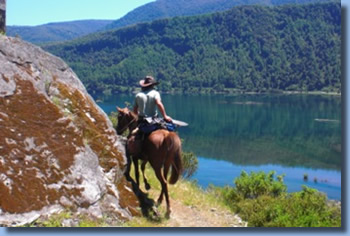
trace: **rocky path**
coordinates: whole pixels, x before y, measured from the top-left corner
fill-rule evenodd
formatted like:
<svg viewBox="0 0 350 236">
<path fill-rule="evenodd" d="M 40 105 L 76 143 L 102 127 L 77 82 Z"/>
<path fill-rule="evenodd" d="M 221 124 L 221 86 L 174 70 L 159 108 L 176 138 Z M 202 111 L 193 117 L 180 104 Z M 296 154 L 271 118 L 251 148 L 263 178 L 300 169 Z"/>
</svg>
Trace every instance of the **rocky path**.
<svg viewBox="0 0 350 236">
<path fill-rule="evenodd" d="M 244 222 L 236 215 L 231 214 L 233 213 L 227 211 L 219 210 L 215 208 L 210 209 L 210 211 L 206 211 L 202 210 L 195 206 L 187 206 L 180 202 L 176 200 L 172 199 L 171 201 L 172 205 L 172 210 L 171 217 L 165 223 L 165 227 L 245 227 L 248 225 Z"/>
</svg>

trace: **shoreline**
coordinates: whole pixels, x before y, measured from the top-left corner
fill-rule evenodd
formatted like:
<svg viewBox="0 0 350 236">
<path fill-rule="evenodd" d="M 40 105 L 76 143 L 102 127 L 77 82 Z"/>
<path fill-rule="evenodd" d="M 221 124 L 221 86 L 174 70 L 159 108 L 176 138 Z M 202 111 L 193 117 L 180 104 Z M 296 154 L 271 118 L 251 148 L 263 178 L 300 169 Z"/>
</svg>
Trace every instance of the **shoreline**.
<svg viewBox="0 0 350 236">
<path fill-rule="evenodd" d="M 276 95 L 280 95 L 278 94 L 285 95 L 321 95 L 338 96 L 342 96 L 341 92 L 337 92 L 333 91 L 332 92 L 318 91 L 293 91 L 273 90 L 269 90 L 257 92 L 253 91 L 245 91 L 233 89 L 227 89 L 223 91 L 215 91 L 208 89 L 209 90 L 200 91 L 196 90 L 196 89 L 188 91 L 175 90 L 173 91 L 164 91 L 159 89 L 159 91 L 165 94 L 182 94 L 203 95 L 257 95 L 261 94 Z M 136 90 L 132 92 L 134 93 L 139 92 Z"/>
<path fill-rule="evenodd" d="M 326 95 L 335 96 L 339 96 L 343 95 L 341 93 L 333 92 L 316 91 L 315 92 L 313 91 L 308 92 L 298 91 L 284 91 L 283 94 L 297 94 L 314 95 Z"/>
<path fill-rule="evenodd" d="M 174 89 L 170 91 L 163 90 L 159 88 L 160 89 L 156 89 L 163 94 L 173 94 L 196 95 L 314 95 L 337 96 L 342 96 L 342 93 L 333 91 L 329 92 L 323 91 L 292 91 L 274 90 L 258 91 L 260 92 L 252 91 L 246 91 L 235 89 L 226 89 L 223 91 L 215 91 L 211 89 L 205 89 L 199 90 L 198 88 L 194 88 L 190 90 L 184 91 L 181 89 Z M 115 94 L 135 94 L 141 91 L 139 88 L 132 90 L 118 91 L 106 90 L 101 93 L 107 96 Z M 87 91 L 92 95 L 96 95 L 98 93 L 91 91 Z"/>
</svg>

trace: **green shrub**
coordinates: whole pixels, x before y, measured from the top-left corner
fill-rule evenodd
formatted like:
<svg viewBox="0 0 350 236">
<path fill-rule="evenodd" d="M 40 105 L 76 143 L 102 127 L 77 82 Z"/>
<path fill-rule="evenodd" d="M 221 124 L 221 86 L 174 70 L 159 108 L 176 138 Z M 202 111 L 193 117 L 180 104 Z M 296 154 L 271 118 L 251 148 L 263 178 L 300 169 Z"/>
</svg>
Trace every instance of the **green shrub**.
<svg viewBox="0 0 350 236">
<path fill-rule="evenodd" d="M 111 112 L 108 117 L 109 117 L 110 121 L 111 121 L 114 128 L 116 128 L 118 123 L 118 113 L 116 112 Z"/>
<path fill-rule="evenodd" d="M 256 198 L 262 195 L 270 195 L 276 197 L 286 192 L 287 188 L 283 181 L 283 176 L 277 176 L 277 180 L 274 179 L 275 172 L 272 171 L 267 174 L 263 172 L 254 173 L 253 171 L 249 176 L 244 170 L 239 177 L 235 181 L 237 194 L 241 195 L 244 199 L 251 198 Z"/>
<path fill-rule="evenodd" d="M 182 153 L 183 167 L 183 172 L 182 174 L 184 178 L 189 178 L 197 171 L 198 167 L 198 160 L 195 154 L 191 152 L 184 152 Z"/>
<path fill-rule="evenodd" d="M 267 174 L 262 172 L 249 174 L 242 172 L 240 176 L 235 181 L 236 187 L 225 187 L 218 191 L 220 196 L 226 204 L 230 206 L 232 210 L 239 214 L 242 219 L 248 222 L 248 226 L 261 227 L 341 227 L 341 210 L 339 206 L 334 206 L 330 205 L 325 195 L 314 189 L 303 186 L 302 191 L 288 194 L 286 186 L 284 185 L 282 176 L 277 176 L 277 180 L 274 179 L 274 171 Z"/>
<path fill-rule="evenodd" d="M 276 204 L 275 209 L 277 213 L 275 218 L 273 219 L 272 226 L 284 226 L 307 227 L 341 227 L 341 212 L 340 208 L 334 207 L 328 205 L 328 201 L 326 195 L 314 189 L 303 186 L 302 191 L 290 194 L 289 196 Z"/>
</svg>

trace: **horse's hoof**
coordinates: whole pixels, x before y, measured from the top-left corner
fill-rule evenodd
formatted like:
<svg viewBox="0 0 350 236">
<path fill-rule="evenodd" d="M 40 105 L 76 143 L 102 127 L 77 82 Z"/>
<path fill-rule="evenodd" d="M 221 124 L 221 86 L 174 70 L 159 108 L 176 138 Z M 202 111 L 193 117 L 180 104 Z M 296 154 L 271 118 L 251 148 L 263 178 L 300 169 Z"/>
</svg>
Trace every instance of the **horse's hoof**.
<svg viewBox="0 0 350 236">
<path fill-rule="evenodd" d="M 147 183 L 145 184 L 145 188 L 147 191 L 151 189 L 150 185 Z"/>
<path fill-rule="evenodd" d="M 170 210 L 166 212 L 165 217 L 166 219 L 170 219 L 171 210 L 170 212 Z"/>
<path fill-rule="evenodd" d="M 157 208 L 153 206 L 152 209 L 152 213 L 153 211 L 154 216 L 159 218 L 160 216 L 160 214 Z"/>
</svg>

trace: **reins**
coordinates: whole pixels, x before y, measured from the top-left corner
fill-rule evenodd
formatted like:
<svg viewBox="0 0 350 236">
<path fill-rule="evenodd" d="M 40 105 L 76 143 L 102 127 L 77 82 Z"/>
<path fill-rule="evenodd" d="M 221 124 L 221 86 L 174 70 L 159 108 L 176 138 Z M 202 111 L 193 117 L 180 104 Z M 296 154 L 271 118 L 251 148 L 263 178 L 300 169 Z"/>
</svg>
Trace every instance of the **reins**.
<svg viewBox="0 0 350 236">
<path fill-rule="evenodd" d="M 131 124 L 137 120 L 137 117 L 135 117 L 127 124 L 119 131 L 121 134 L 125 132 Z M 123 119 L 127 117 L 125 116 L 124 116 Z M 128 113 L 131 114 L 131 112 Z"/>
</svg>

